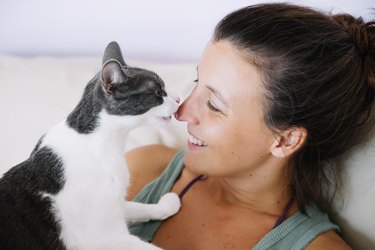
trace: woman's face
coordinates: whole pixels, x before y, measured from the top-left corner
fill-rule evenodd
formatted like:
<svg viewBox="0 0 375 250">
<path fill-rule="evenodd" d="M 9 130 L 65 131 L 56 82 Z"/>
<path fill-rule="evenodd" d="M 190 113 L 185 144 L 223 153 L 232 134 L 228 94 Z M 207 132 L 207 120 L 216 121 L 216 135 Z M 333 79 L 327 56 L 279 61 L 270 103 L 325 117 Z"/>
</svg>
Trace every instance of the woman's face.
<svg viewBox="0 0 375 250">
<path fill-rule="evenodd" d="M 260 75 L 255 66 L 247 62 L 240 56 L 240 52 L 229 41 L 220 41 L 214 43 L 210 42 L 205 48 L 197 69 L 198 80 L 194 89 L 190 95 L 181 105 L 176 115 L 178 120 L 187 122 L 190 136 L 188 140 L 188 147 L 185 158 L 185 167 L 197 174 L 203 174 L 209 176 L 233 176 L 246 174 L 251 175 L 271 158 L 270 149 L 275 139 L 272 133 L 265 125 L 262 118 L 262 104 L 264 92 Z"/>
</svg>

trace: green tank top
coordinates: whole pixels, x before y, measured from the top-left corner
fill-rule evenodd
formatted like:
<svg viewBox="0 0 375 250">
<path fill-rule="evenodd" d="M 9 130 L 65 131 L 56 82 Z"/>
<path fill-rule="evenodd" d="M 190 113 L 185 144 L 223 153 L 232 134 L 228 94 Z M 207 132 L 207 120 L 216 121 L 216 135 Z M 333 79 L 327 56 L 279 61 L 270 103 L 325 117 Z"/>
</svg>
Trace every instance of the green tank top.
<svg viewBox="0 0 375 250">
<path fill-rule="evenodd" d="M 304 249 L 311 241 L 324 232 L 331 230 L 339 230 L 338 226 L 330 222 L 327 215 L 314 206 L 308 206 L 305 214 L 298 212 L 288 218 L 281 224 L 269 232 L 252 248 L 253 250 L 270 249 Z M 176 154 L 162 174 L 156 179 L 144 187 L 137 195 L 133 201 L 144 203 L 151 204 L 157 203 L 162 195 L 170 191 L 184 168 L 183 159 L 185 152 L 181 151 Z M 151 221 L 143 223 L 136 223 L 129 225 L 129 229 L 132 234 L 141 238 L 142 240 L 150 242 L 163 221 Z"/>
</svg>

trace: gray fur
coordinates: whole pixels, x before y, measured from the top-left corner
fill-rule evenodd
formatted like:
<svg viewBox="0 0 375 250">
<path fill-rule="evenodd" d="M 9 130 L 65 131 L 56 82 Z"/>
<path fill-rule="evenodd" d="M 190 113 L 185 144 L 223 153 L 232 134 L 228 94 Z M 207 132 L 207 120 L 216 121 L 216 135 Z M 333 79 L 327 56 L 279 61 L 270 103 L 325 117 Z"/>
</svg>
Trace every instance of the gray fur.
<svg viewBox="0 0 375 250">
<path fill-rule="evenodd" d="M 116 115 L 139 115 L 145 113 L 150 109 L 163 103 L 163 96 L 167 95 L 164 89 L 164 83 L 158 75 L 151 71 L 140 68 L 128 66 L 123 59 L 120 49 L 116 42 L 111 42 L 106 49 L 103 58 L 102 70 L 89 82 L 79 103 L 67 119 L 67 124 L 80 133 L 92 133 L 100 122 L 98 115 L 104 108 L 109 114 Z"/>
<path fill-rule="evenodd" d="M 43 197 L 42 193 L 56 194 L 63 186 L 65 182 L 63 175 L 63 164 L 60 158 L 50 149 L 46 147 L 43 147 L 38 150 L 33 152 L 29 159 L 10 169 L 0 180 L 0 248 L 4 250 L 45 249 L 65 249 L 64 245 L 59 239 L 60 227 L 52 212 L 51 200 L 47 197 Z"/>
<path fill-rule="evenodd" d="M 117 42 L 113 41 L 107 45 L 102 61 L 103 66 L 108 60 L 114 59 L 118 61 L 121 65 L 126 66 L 126 64 L 123 58 L 121 50 Z"/>
</svg>

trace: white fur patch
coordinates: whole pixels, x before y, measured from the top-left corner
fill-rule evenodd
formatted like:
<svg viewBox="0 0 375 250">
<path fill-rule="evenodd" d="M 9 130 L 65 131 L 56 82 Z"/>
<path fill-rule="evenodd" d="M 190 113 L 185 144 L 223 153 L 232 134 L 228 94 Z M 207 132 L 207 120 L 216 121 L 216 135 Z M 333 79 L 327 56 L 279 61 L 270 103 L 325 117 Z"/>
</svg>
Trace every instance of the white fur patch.
<svg viewBox="0 0 375 250">
<path fill-rule="evenodd" d="M 166 117 L 172 116 L 177 109 L 177 102 L 171 98 L 167 97 L 162 105 L 155 107 L 144 114 L 137 116 L 115 116 L 103 111 L 99 114 L 99 125 L 92 134 L 80 134 L 66 125 L 65 121 L 58 124 L 49 131 L 44 138 L 41 147 L 46 145 L 60 156 L 63 163 L 65 184 L 62 190 L 56 195 L 45 194 L 53 200 L 55 213 L 61 224 L 61 238 L 69 249 L 91 250 L 96 249 L 159 249 L 154 246 L 144 242 L 129 234 L 126 224 L 124 219 L 133 220 L 130 218 L 153 219 L 163 219 L 172 215 L 178 211 L 180 204 L 173 198 L 159 206 L 145 206 L 143 211 L 146 215 L 139 215 L 139 210 L 126 209 L 125 197 L 129 181 L 129 173 L 125 164 L 124 151 L 126 136 L 132 128 L 142 125 L 162 125 L 166 123 Z"/>
</svg>

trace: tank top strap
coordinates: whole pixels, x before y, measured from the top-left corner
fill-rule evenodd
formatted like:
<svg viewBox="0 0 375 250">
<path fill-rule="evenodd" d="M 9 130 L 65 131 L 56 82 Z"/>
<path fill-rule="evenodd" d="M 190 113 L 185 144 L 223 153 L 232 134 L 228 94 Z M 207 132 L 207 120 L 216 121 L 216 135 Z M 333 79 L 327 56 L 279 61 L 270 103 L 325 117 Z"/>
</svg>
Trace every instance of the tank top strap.
<svg viewBox="0 0 375 250">
<path fill-rule="evenodd" d="M 163 195 L 169 192 L 172 188 L 174 184 L 179 177 L 184 167 L 183 158 L 185 154 L 185 151 L 178 151 L 172 159 L 160 176 L 156 179 L 145 186 L 136 196 L 132 201 L 148 204 L 154 204 L 158 202 Z M 151 221 L 147 222 L 141 222 L 128 225 L 130 233 L 139 237 L 145 241 L 151 241 L 154 234 L 160 225 L 162 221 Z"/>
<path fill-rule="evenodd" d="M 202 175 L 200 175 L 196 177 L 191 180 L 184 188 L 184 189 L 180 192 L 179 197 L 181 201 L 182 199 L 189 189 L 197 182 L 204 179 L 205 177 Z"/>
<path fill-rule="evenodd" d="M 306 208 L 306 213 L 297 212 L 277 227 L 272 230 L 263 237 L 252 249 L 253 250 L 274 249 L 272 250 L 283 249 L 299 250 L 305 248 L 310 242 L 323 233 L 332 230 L 339 231 L 339 227 L 330 221 L 327 214 L 322 212 L 315 205 L 311 205 Z"/>
</svg>

